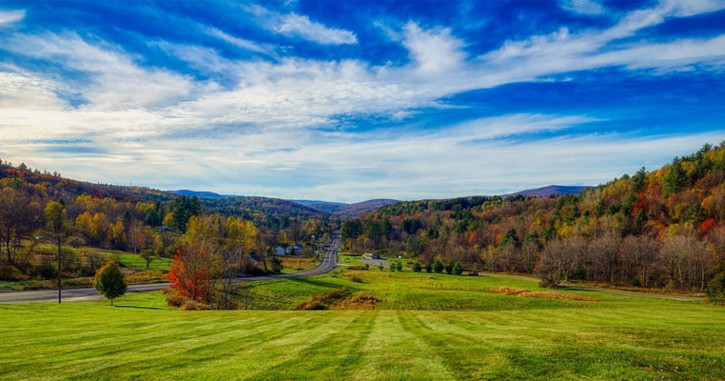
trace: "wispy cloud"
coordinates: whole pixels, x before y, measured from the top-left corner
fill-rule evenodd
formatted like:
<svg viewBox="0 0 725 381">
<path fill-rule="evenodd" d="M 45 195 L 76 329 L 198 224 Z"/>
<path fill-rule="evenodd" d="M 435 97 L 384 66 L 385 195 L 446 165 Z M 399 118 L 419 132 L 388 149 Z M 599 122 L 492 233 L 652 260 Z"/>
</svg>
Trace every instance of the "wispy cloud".
<svg viewBox="0 0 725 381">
<path fill-rule="evenodd" d="M 26 10 L 0 10 L 0 27 L 11 24 L 15 23 L 24 19 L 26 14 Z"/>
<path fill-rule="evenodd" d="M 589 15 L 598 15 L 604 13 L 605 10 L 601 3 L 596 0 L 565 0 L 561 1 L 562 8 L 567 10 L 578 14 Z"/>
<path fill-rule="evenodd" d="M 357 44 L 357 36 L 352 32 L 347 30 L 329 27 L 325 25 L 311 20 L 308 16 L 291 13 L 284 14 L 273 11 L 258 5 L 253 5 L 247 8 L 252 13 L 256 15 L 261 25 L 271 31 L 284 35 L 292 37 L 297 37 L 321 44 L 339 45 L 344 44 Z"/>
<path fill-rule="evenodd" d="M 253 41 L 233 36 L 219 29 L 212 27 L 205 27 L 204 32 L 211 36 L 218 38 L 241 49 L 243 49 L 268 55 L 272 55 L 273 51 L 273 47 L 257 43 Z"/>
</svg>

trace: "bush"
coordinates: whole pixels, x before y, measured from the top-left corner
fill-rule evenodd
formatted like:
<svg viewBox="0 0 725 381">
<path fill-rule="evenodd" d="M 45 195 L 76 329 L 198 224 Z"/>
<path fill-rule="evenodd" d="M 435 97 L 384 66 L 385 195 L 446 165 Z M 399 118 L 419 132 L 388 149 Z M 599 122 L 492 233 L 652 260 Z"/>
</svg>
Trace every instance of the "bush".
<svg viewBox="0 0 725 381">
<path fill-rule="evenodd" d="M 463 273 L 463 269 L 461 265 L 457 262 L 456 261 L 452 268 L 452 273 L 455 275 L 459 275 L 459 276 Z"/>
<path fill-rule="evenodd" d="M 540 274 L 540 279 L 541 279 L 540 283 L 541 287 L 550 288 L 558 288 L 560 279 L 558 273 L 552 272 L 546 272 Z"/>
<path fill-rule="evenodd" d="M 421 266 L 419 262 L 414 262 L 412 269 L 413 271 L 417 273 L 417 272 L 421 272 Z"/>
<path fill-rule="evenodd" d="M 0 265 L 0 279 L 5 280 L 21 280 L 22 276 L 21 272 L 13 265 Z"/>
<path fill-rule="evenodd" d="M 271 260 L 271 268 L 272 272 L 276 274 L 280 274 L 281 273 L 283 269 L 283 265 L 280 259 L 274 256 Z"/>
<path fill-rule="evenodd" d="M 49 261 L 47 262 L 43 262 L 37 266 L 33 267 L 31 274 L 35 276 L 38 276 L 44 279 L 52 279 L 56 277 L 57 272 L 56 268 L 55 263 Z"/>
<path fill-rule="evenodd" d="M 192 300 L 188 300 L 183 304 L 181 305 L 180 309 L 183 310 L 209 310 L 213 309 L 209 305 L 199 302 Z"/>
<path fill-rule="evenodd" d="M 347 274 L 347 277 L 353 282 L 360 283 L 364 283 L 364 282 L 363 278 L 360 275 L 356 274 Z"/>
<path fill-rule="evenodd" d="M 438 260 L 435 260 L 432 267 L 433 271 L 440 274 L 441 273 L 443 272 L 443 267 L 444 269 L 443 263 Z"/>
<path fill-rule="evenodd" d="M 427 262 L 425 266 L 425 270 L 427 273 L 431 273 L 433 269 L 432 264 L 429 262 Z"/>
<path fill-rule="evenodd" d="M 172 307 L 180 307 L 190 300 L 180 295 L 176 289 L 169 288 L 162 291 L 166 296 L 166 300 L 168 305 Z"/>
<path fill-rule="evenodd" d="M 725 271 L 718 274 L 709 282 L 708 287 L 706 292 L 708 301 L 712 303 L 719 304 L 725 304 Z"/>
</svg>

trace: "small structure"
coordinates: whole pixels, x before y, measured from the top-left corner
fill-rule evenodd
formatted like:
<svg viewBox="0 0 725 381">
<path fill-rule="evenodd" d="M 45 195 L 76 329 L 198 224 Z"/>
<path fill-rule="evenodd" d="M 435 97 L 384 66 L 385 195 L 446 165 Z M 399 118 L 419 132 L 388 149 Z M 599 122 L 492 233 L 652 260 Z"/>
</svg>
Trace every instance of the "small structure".
<svg viewBox="0 0 725 381">
<path fill-rule="evenodd" d="M 381 255 L 377 253 L 364 253 L 362 257 L 364 258 L 362 259 L 375 259 L 379 260 L 383 259 Z"/>
<path fill-rule="evenodd" d="M 274 255 L 279 256 L 285 256 L 286 252 L 285 248 L 281 246 L 277 246 L 274 250 Z"/>
</svg>

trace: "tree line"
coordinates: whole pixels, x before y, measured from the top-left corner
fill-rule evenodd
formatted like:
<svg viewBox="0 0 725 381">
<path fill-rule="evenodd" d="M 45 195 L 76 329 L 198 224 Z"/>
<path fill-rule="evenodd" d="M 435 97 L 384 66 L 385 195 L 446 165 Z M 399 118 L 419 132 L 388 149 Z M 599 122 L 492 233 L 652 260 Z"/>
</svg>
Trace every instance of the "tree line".
<svg viewBox="0 0 725 381">
<path fill-rule="evenodd" d="M 480 197 L 406 202 L 388 206 L 342 226 L 343 242 L 347 249 L 360 252 L 375 250 L 431 262 L 436 260 L 460 262 L 467 270 L 539 274 L 549 286 L 575 280 L 634 286 L 664 288 L 688 291 L 703 291 L 716 274 L 725 271 L 725 142 L 716 146 L 706 145 L 694 154 L 674 159 L 671 163 L 655 171 L 640 170 L 579 194 L 546 198 L 509 197 Z"/>
</svg>

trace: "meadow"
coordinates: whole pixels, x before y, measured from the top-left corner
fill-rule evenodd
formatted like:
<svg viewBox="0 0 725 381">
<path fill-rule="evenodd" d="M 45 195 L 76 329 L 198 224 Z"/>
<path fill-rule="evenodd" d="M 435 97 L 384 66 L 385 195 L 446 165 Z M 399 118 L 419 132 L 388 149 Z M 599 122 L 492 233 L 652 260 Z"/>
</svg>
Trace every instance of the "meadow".
<svg viewBox="0 0 725 381">
<path fill-rule="evenodd" d="M 376 379 L 387 380 L 422 379 L 448 380 L 461 379 L 725 379 L 725 308 L 694 301 L 677 301 L 645 297 L 616 295 L 594 291 L 554 291 L 539 289 L 536 282 L 496 276 L 470 277 L 439 274 L 339 270 L 331 274 L 301 279 L 284 279 L 251 283 L 245 290 L 251 311 L 184 311 L 168 308 L 160 292 L 126 295 L 113 308 L 106 302 L 0 305 L 0 379 L 246 379 L 250 380 L 297 379 Z M 374 310 L 346 310 L 345 300 L 363 293 L 375 298 Z M 304 311 L 292 310 L 309 299 L 344 290 L 322 304 L 329 310 Z"/>
</svg>

